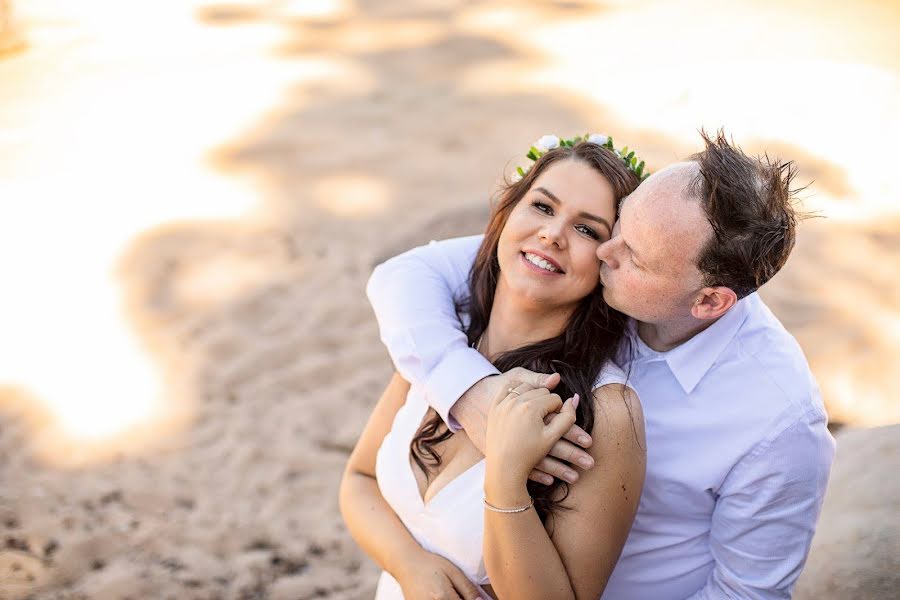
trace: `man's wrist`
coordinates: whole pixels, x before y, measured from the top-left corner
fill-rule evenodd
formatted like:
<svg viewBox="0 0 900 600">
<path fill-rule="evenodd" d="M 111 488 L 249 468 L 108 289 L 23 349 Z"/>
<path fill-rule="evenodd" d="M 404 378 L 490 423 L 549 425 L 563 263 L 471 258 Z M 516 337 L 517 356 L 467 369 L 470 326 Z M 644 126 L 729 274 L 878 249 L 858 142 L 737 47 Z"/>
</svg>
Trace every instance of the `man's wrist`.
<svg viewBox="0 0 900 600">
<path fill-rule="evenodd" d="M 484 401 L 485 394 L 484 387 L 492 376 L 488 376 L 478 381 L 465 392 L 451 409 L 449 416 L 458 422 L 471 441 L 480 452 L 484 453 L 486 448 L 486 438 L 487 418 L 490 401 Z"/>
<path fill-rule="evenodd" d="M 481 378 L 468 388 L 451 408 L 448 414 L 461 423 L 464 423 L 472 414 L 473 409 L 480 416 L 486 416 L 486 410 L 480 410 L 483 403 L 480 401 L 488 394 L 489 384 L 488 380 L 499 375 L 493 374 Z"/>
</svg>

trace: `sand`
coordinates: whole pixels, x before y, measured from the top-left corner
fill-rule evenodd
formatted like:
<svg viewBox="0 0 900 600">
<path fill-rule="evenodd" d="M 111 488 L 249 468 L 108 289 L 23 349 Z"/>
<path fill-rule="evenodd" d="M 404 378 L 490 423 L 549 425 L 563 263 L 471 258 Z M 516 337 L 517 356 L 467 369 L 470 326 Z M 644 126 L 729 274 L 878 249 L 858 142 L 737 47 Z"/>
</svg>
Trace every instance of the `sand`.
<svg viewBox="0 0 900 600">
<path fill-rule="evenodd" d="M 696 150 L 697 105 L 689 96 L 668 99 L 670 112 L 632 115 L 594 81 L 581 96 L 572 77 L 563 85 L 534 73 L 563 77 L 545 33 L 563 29 L 584 42 L 584 23 L 606 28 L 643 22 L 663 5 L 532 2 L 512 11 L 499 4 L 468 5 L 448 0 L 408 2 L 187 2 L 178 7 L 89 2 L 78 8 L 47 0 L 16 8 L 22 46 L 0 58 L 0 251 L 5 290 L 0 327 L 0 599 L 371 598 L 378 570 L 348 536 L 337 510 L 337 487 L 346 457 L 392 370 L 363 291 L 372 266 L 397 252 L 432 239 L 481 231 L 491 190 L 533 140 L 547 132 L 573 133 L 600 128 L 637 147 L 655 168 Z M 835 422 L 865 427 L 899 422 L 900 254 L 896 188 L 879 173 L 869 175 L 842 152 L 797 128 L 777 138 L 766 132 L 745 136 L 750 151 L 773 149 L 798 159 L 803 181 L 818 180 L 806 205 L 828 217 L 804 222 L 794 257 L 762 294 L 807 352 Z M 885 109 L 898 82 L 890 45 L 891 10 L 870 2 L 851 35 L 850 56 L 885 75 L 870 92 L 877 101 L 857 119 L 882 119 L 885 138 L 893 145 L 897 116 Z M 739 132 L 752 132 L 757 108 L 738 103 L 734 118 Z M 835 123 L 843 124 L 838 105 L 825 105 Z M 823 11 L 822 28 L 841 16 Z M 601 72 L 617 62 L 599 56 Z M 625 70 L 601 73 L 611 82 Z"/>
</svg>

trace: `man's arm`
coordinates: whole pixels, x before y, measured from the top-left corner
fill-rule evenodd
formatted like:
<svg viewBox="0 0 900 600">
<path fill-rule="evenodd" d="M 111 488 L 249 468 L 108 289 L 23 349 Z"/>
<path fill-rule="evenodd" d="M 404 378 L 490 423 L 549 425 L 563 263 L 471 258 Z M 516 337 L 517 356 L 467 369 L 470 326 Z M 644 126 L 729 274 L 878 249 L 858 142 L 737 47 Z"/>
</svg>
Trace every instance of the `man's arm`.
<svg viewBox="0 0 900 600">
<path fill-rule="evenodd" d="M 470 348 L 454 303 L 468 294 L 468 276 L 483 237 L 479 235 L 435 242 L 410 250 L 376 267 L 367 285 L 367 293 L 379 324 L 380 333 L 397 370 L 406 380 L 424 389 L 427 403 L 436 410 L 451 430 L 463 428 L 475 446 L 484 453 L 488 407 L 491 400 L 499 391 L 519 382 L 552 389 L 558 382 L 558 375 L 539 374 L 518 367 L 497 377 L 498 370 L 477 351 Z M 579 474 L 569 464 L 591 469 L 593 458 L 579 447 L 590 447 L 591 437 L 579 427 L 573 426 L 532 474 L 534 480 L 550 484 L 549 475 L 574 483 Z"/>
<path fill-rule="evenodd" d="M 380 328 L 381 339 L 386 346 L 397 370 L 406 380 L 423 388 L 428 402 L 454 431 L 460 427 L 448 414 L 456 401 L 475 383 L 487 376 L 497 374 L 496 368 L 476 350 L 470 348 L 454 303 L 467 293 L 468 275 L 483 236 L 479 235 L 436 242 L 416 248 L 391 259 L 376 267 L 368 282 L 367 293 Z"/>
<path fill-rule="evenodd" d="M 827 430 L 824 419 L 812 417 L 795 423 L 770 440 L 763 443 L 735 466 L 719 490 L 720 495 L 713 514 L 709 545 L 716 563 L 705 587 L 687 600 L 752 599 L 770 600 L 788 599 L 805 563 L 823 501 L 835 449 L 834 441 Z"/>
</svg>

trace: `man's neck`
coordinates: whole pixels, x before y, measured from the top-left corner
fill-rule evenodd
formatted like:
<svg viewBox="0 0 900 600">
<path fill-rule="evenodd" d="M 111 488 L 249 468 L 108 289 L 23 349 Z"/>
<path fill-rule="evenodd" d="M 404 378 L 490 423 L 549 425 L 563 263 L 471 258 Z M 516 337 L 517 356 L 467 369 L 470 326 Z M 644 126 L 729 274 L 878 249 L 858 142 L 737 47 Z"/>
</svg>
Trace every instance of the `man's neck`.
<svg viewBox="0 0 900 600">
<path fill-rule="evenodd" d="M 529 305 L 504 288 L 503 283 L 498 283 L 488 325 L 479 345 L 479 349 L 486 357 L 490 358 L 519 347 L 557 336 L 562 332 L 572 313 L 571 309 L 567 310 L 549 311 L 544 307 Z"/>
<path fill-rule="evenodd" d="M 690 319 L 682 321 L 654 324 L 643 322 L 637 322 L 637 334 L 646 345 L 657 352 L 666 352 L 686 342 L 715 323 L 719 319 L 705 320 Z"/>
</svg>

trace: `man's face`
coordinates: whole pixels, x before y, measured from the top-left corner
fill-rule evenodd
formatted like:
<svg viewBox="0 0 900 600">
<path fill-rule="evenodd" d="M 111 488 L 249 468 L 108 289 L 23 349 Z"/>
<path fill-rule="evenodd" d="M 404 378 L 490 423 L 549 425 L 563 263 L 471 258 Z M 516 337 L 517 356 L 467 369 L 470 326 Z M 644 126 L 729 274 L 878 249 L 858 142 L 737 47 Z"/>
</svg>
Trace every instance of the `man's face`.
<svg viewBox="0 0 900 600">
<path fill-rule="evenodd" d="M 651 176 L 623 202 L 619 218 L 613 230 L 613 237 L 598 247 L 597 255 L 601 262 L 601 281 L 604 286 L 604 298 L 610 306 L 642 322 L 654 324 L 664 324 L 688 318 L 697 293 L 703 286 L 703 278 L 696 265 L 700 251 L 712 234 L 712 230 L 697 200 L 688 196 L 688 185 L 698 172 L 696 163 L 677 163 Z"/>
</svg>

